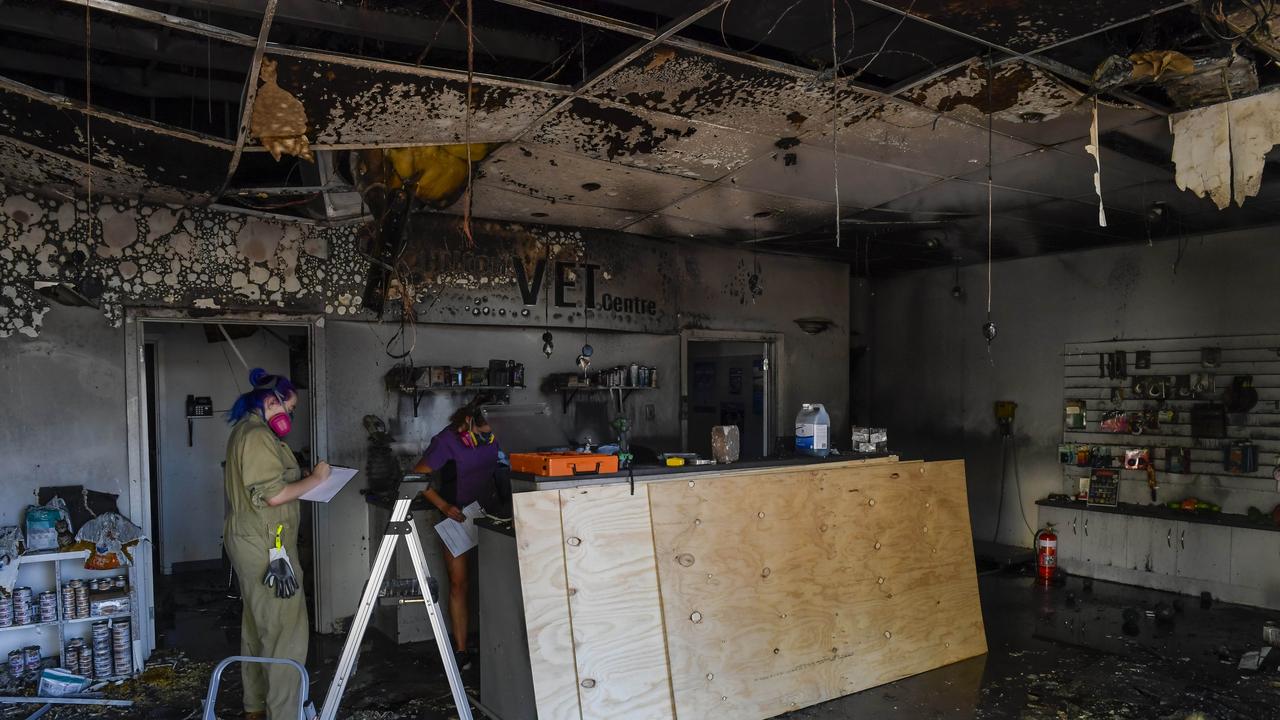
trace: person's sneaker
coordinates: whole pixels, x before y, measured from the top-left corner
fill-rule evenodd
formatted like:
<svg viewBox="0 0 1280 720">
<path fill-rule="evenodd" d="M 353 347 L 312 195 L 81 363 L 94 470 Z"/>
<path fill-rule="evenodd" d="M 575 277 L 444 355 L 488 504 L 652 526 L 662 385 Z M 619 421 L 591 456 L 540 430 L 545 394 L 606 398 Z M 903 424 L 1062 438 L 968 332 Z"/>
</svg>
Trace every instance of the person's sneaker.
<svg viewBox="0 0 1280 720">
<path fill-rule="evenodd" d="M 454 651 L 456 665 L 460 671 L 470 669 L 472 664 L 471 656 L 467 651 Z"/>
</svg>

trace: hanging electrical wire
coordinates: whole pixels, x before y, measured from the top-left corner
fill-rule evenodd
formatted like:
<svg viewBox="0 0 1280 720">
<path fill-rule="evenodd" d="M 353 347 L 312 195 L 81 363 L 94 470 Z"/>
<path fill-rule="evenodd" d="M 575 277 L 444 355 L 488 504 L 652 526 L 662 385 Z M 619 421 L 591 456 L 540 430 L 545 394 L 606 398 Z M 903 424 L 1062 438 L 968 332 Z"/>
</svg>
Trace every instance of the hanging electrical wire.
<svg viewBox="0 0 1280 720">
<path fill-rule="evenodd" d="M 992 170 L 993 166 L 993 138 L 994 134 L 992 104 L 994 77 L 994 69 L 989 52 L 986 59 L 987 69 L 986 78 L 988 139 L 987 160 L 987 286 L 986 321 L 983 327 L 983 335 L 987 342 L 989 360 L 994 364 L 994 360 L 991 354 L 991 344 L 997 333 L 996 325 L 992 320 L 992 309 L 993 287 L 992 277 L 993 271 L 993 186 Z"/>
<path fill-rule="evenodd" d="M 464 197 L 463 233 L 467 240 L 468 248 L 475 248 L 475 243 L 471 223 L 474 170 L 472 166 L 472 148 L 470 138 L 470 128 L 472 108 L 472 99 L 474 76 L 474 49 L 473 0 L 467 0 L 466 9 L 467 57 L 467 75 L 464 117 L 464 142 L 466 149 L 467 171 L 467 182 Z"/>
<path fill-rule="evenodd" d="M 92 134 L 91 128 L 92 110 L 91 83 L 91 20 L 90 7 L 86 3 L 85 10 L 85 54 L 84 58 L 85 72 L 85 115 L 86 171 L 85 175 L 86 193 L 86 209 L 88 213 L 89 233 L 92 237 L 93 224 L 92 199 L 93 163 Z"/>
<path fill-rule="evenodd" d="M 831 11 L 832 89 L 833 110 L 832 115 L 832 164 L 835 210 L 835 243 L 837 248 L 841 247 L 842 241 L 841 236 L 842 230 L 841 207 L 839 181 L 839 157 L 838 140 L 839 124 L 841 120 L 839 89 L 839 66 L 837 43 L 837 13 L 836 0 L 832 0 Z M 851 35 L 851 52 L 853 40 Z"/>
</svg>

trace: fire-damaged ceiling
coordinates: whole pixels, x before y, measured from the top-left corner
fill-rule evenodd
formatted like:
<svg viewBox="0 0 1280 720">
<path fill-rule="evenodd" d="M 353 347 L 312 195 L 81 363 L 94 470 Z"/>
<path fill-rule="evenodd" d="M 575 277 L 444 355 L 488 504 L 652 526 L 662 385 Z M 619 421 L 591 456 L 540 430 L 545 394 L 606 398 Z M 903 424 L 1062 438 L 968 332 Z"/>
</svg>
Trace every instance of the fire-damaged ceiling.
<svg viewBox="0 0 1280 720">
<path fill-rule="evenodd" d="M 992 255 L 1014 257 L 1280 222 L 1280 178 L 1266 132 L 1235 157 L 1211 143 L 1268 111 L 1266 103 L 1230 111 L 1242 97 L 1267 94 L 1280 78 L 1280 12 L 1270 0 L 1155 3 L 1121 0 L 1051 3 L 1026 0 L 684 0 L 421 0 L 1 0 L 0 22 L 0 183 L 54 195 L 94 193 L 180 204 L 227 206 L 325 224 L 359 222 L 395 205 L 395 189 L 409 190 L 408 211 L 608 229 L 649 236 L 735 244 L 849 261 L 860 272 L 882 273 L 987 258 L 989 177 Z M 1097 103 L 1098 160 L 1086 151 Z M 1099 223 L 1099 187 L 1107 225 Z"/>
</svg>

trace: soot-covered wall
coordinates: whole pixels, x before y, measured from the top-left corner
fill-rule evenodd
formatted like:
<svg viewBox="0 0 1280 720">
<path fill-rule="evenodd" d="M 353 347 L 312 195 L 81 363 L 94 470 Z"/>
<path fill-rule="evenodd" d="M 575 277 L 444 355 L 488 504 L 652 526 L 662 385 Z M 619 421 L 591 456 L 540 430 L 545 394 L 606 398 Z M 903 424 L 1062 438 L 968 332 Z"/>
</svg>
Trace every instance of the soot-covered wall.
<svg viewBox="0 0 1280 720">
<path fill-rule="evenodd" d="M 993 417 L 993 401 L 1009 399 L 1018 403 L 1014 432 L 1021 486 L 1021 508 L 1011 454 L 999 541 L 1029 547 L 1033 538 L 1023 519 L 1036 528 L 1035 500 L 1066 488 L 1056 449 L 1063 438 L 1063 345 L 1070 342 L 1276 333 L 1280 328 L 1280 294 L 1275 292 L 1275 268 L 1280 265 L 1280 249 L 1269 232 L 1258 230 L 1187 240 L 1066 254 L 995 264 L 993 314 L 999 333 L 989 352 L 980 329 L 986 318 L 986 267 L 974 266 L 960 270 L 963 300 L 952 297 L 953 269 L 912 273 L 875 283 L 873 296 L 864 297 L 873 330 L 869 417 L 889 428 L 892 449 L 910 458 L 966 458 L 970 508 L 975 536 L 988 540 L 994 536 L 1001 477 L 1001 443 Z M 1280 500 L 1274 481 L 1260 480 L 1246 490 L 1224 487 L 1217 479 L 1192 475 L 1163 479 L 1162 500 L 1192 495 L 1221 504 L 1227 512 L 1243 512 L 1251 504 L 1268 510 Z M 1145 482 L 1135 476 L 1122 486 L 1121 501 L 1147 502 Z"/>
<path fill-rule="evenodd" d="M 25 422 L 7 426 L 0 436 L 0 469 L 13 476 L 43 479 L 54 465 L 56 443 L 29 440 L 52 429 L 44 413 L 46 399 L 96 398 L 91 412 L 65 419 L 81 464 L 102 463 L 84 484 L 113 491 L 127 487 L 125 454 L 124 331 L 118 327 L 126 305 L 178 308 L 190 315 L 213 316 L 238 310 L 325 314 L 327 322 L 328 404 L 329 448 L 334 461 L 362 466 L 365 438 L 359 420 L 366 412 L 395 417 L 398 434 L 410 446 L 433 434 L 458 398 L 443 396 L 424 401 L 416 421 L 405 399 L 386 391 L 381 379 L 392 362 L 383 350 L 400 317 L 394 306 L 380 325 L 360 300 L 369 265 L 358 252 L 356 228 L 321 229 L 210 210 L 111 202 L 95 206 L 92 236 L 86 207 L 0 190 L 0 361 L 17 383 L 6 383 L 0 394 L 5 409 L 43 424 L 33 430 Z M 636 396 L 628 409 L 640 437 L 668 448 L 679 439 L 679 331 L 686 329 L 762 332 L 781 336 L 786 383 L 779 388 L 778 434 L 784 434 L 800 402 L 826 402 L 839 437 L 847 437 L 849 291 L 848 268 L 843 264 L 765 255 L 742 250 L 652 240 L 617 233 L 476 221 L 476 251 L 462 251 L 457 218 L 425 217 L 410 247 L 420 342 L 412 357 L 420 364 L 481 364 L 490 357 L 511 357 L 529 364 L 531 385 L 548 372 L 570 372 L 582 339 L 590 338 L 601 366 L 635 360 L 660 367 L 661 391 Z M 328 510 L 333 520 L 324 572 L 328 603 L 321 628 L 352 611 L 368 567 L 367 528 L 360 497 L 342 495 Z M 35 281 L 64 281 L 97 302 L 100 309 L 50 307 L 34 289 Z M 794 322 L 795 318 L 826 316 L 834 325 L 819 335 L 804 334 Z M 556 336 L 556 354 L 542 359 L 540 334 L 549 325 Z M 0 524 L 15 523 L 19 504 L 0 508 Z M 558 397 L 527 390 L 521 399 L 558 402 Z"/>
</svg>

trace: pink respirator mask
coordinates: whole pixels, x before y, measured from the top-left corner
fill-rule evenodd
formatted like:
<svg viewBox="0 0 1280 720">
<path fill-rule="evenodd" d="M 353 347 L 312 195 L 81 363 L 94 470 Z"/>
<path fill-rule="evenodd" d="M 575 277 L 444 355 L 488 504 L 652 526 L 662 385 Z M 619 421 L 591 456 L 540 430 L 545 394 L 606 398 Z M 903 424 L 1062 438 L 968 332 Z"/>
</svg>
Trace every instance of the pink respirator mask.
<svg viewBox="0 0 1280 720">
<path fill-rule="evenodd" d="M 292 430 L 292 418 L 290 413 L 286 412 L 280 412 L 266 421 L 270 428 L 278 437 L 283 438 Z"/>
</svg>

